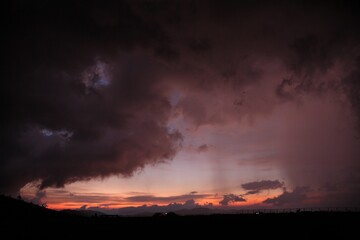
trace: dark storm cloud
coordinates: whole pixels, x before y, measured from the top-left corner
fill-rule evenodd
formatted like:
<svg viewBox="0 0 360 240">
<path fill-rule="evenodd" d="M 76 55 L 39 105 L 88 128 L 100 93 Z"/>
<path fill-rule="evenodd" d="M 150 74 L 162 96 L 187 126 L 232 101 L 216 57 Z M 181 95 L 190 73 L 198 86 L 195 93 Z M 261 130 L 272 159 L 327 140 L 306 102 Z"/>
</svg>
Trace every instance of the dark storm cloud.
<svg viewBox="0 0 360 240">
<path fill-rule="evenodd" d="M 168 46 L 166 37 L 158 26 L 135 15 L 130 6 L 124 2 L 113 2 L 95 5 L 84 1 L 75 3 L 57 1 L 51 3 L 25 2 L 7 3 L 3 9 L 8 9 L 2 20 L 4 37 L 2 41 L 3 78 L 7 79 L 2 86 L 1 94 L 4 105 L 1 129 L 1 145 L 0 192 L 14 192 L 30 181 L 41 180 L 40 188 L 51 186 L 61 187 L 68 183 L 98 177 L 121 174 L 127 176 L 148 164 L 153 164 L 173 158 L 181 141 L 181 134 L 175 130 L 169 130 L 166 125 L 170 114 L 170 105 L 164 87 L 159 86 L 158 64 L 146 56 L 147 51 L 155 56 L 174 55 Z M 146 55 L 137 56 L 128 55 L 132 51 L 141 51 Z"/>
<path fill-rule="evenodd" d="M 277 1 L 213 1 L 106 1 L 93 3 L 86 1 L 53 1 L 48 3 L 41 1 L 10 1 L 2 5 L 1 71 L 2 77 L 1 95 L 3 110 L 0 128 L 0 192 L 16 191 L 30 181 L 40 180 L 42 189 L 51 186 L 60 187 L 72 182 L 116 175 L 130 176 L 133 172 L 149 164 L 155 164 L 174 157 L 181 144 L 181 133 L 167 126 L 174 110 L 168 98 L 173 87 L 183 93 L 176 106 L 186 121 L 198 128 L 205 125 L 221 125 L 233 121 L 240 121 L 246 117 L 252 120 L 271 114 L 275 107 L 289 100 L 298 103 L 303 95 L 331 94 L 332 100 L 351 105 L 352 117 L 359 119 L 359 51 L 358 5 L 341 1 L 331 3 L 294 1 L 290 3 Z M 304 148 L 312 139 L 298 137 L 290 134 L 287 142 L 295 141 L 289 154 L 293 161 L 284 160 L 284 170 L 291 178 L 315 180 L 319 175 L 328 178 L 339 165 L 359 166 L 356 140 L 327 138 L 322 138 L 308 151 L 312 156 L 304 155 Z M 321 126 L 330 126 L 324 130 L 315 125 L 303 132 L 321 136 L 333 129 L 329 119 L 323 119 Z M 298 170 L 317 162 L 315 171 Z M 299 176 L 311 172 L 319 173 L 307 177 Z M 329 153 L 329 157 L 318 157 L 319 153 Z M 315 116 L 317 108 L 307 114 Z M 252 189 L 253 193 L 261 189 Z"/>
<path fill-rule="evenodd" d="M 315 4 L 306 20 L 316 22 L 316 26 L 310 27 L 305 31 L 302 27 L 299 30 L 300 34 L 296 37 L 288 40 L 288 45 L 283 60 L 289 71 L 289 75 L 283 79 L 276 89 L 276 93 L 281 99 L 292 100 L 304 94 L 314 93 L 319 95 L 331 91 L 345 92 L 352 107 L 357 119 L 359 118 L 358 104 L 355 102 L 358 95 L 358 81 L 351 80 L 357 74 L 359 67 L 358 61 L 360 53 L 359 47 L 356 43 L 360 41 L 360 33 L 357 29 L 358 15 L 354 13 L 359 9 L 359 5 L 348 2 L 335 1 L 334 3 L 323 6 L 320 4 Z M 340 76 L 331 71 L 340 66 L 342 72 Z M 318 8 L 322 8 L 327 10 L 320 14 L 317 12 Z M 318 19 L 321 15 L 322 19 Z"/>
<path fill-rule="evenodd" d="M 218 203 L 221 204 L 223 206 L 228 206 L 230 203 L 235 202 L 244 202 L 247 200 L 242 197 L 234 194 L 227 194 L 223 196 L 223 200 L 222 200 Z"/>
<path fill-rule="evenodd" d="M 270 204 L 274 206 L 282 206 L 291 205 L 297 207 L 301 205 L 307 198 L 307 193 L 310 189 L 306 187 L 297 187 L 291 192 L 289 192 L 285 190 L 282 194 L 278 196 L 273 198 L 269 198 L 263 201 L 263 203 L 268 204 Z"/>
<path fill-rule="evenodd" d="M 261 181 L 257 181 L 253 182 L 245 183 L 241 185 L 243 189 L 248 190 L 245 194 L 247 195 L 256 194 L 263 190 L 267 190 L 276 189 L 284 187 L 284 183 L 282 183 L 278 180 L 263 180 Z"/>
</svg>

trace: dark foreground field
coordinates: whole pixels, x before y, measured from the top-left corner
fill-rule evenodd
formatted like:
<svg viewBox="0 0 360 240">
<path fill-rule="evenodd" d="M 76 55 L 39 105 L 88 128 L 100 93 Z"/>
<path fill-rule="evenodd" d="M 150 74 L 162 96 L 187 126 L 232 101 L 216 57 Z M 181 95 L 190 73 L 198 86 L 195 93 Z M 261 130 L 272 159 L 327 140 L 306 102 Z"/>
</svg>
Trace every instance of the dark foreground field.
<svg viewBox="0 0 360 240">
<path fill-rule="evenodd" d="M 64 238 L 77 236 L 86 237 L 97 237 L 101 239 L 107 236 L 118 239 L 130 236 L 137 238 L 145 236 L 149 237 L 166 238 L 201 236 L 233 237 L 238 240 L 247 237 L 257 238 L 262 236 L 267 237 L 291 238 L 321 236 L 336 237 L 352 236 L 357 238 L 360 231 L 358 225 L 360 221 L 360 214 L 355 212 L 312 212 L 290 213 L 249 214 L 227 215 L 193 216 L 180 216 L 140 217 L 87 217 L 51 210 L 8 197 L 0 196 L 0 215 L 1 219 L 0 230 L 0 236 L 13 237 L 21 236 L 28 237 Z"/>
</svg>

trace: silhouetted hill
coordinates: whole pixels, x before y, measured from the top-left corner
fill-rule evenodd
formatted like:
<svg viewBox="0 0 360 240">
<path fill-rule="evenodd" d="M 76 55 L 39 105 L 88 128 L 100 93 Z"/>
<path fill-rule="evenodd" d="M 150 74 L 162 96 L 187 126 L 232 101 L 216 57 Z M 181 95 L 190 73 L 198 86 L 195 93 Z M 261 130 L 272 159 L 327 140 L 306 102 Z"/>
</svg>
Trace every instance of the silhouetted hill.
<svg viewBox="0 0 360 240">
<path fill-rule="evenodd" d="M 2 236 L 13 237 L 18 237 L 22 238 L 27 237 L 47 237 L 50 231 L 54 235 L 63 237 L 66 236 L 71 232 L 77 232 L 81 229 L 85 229 L 88 223 L 87 222 L 88 218 L 49 209 L 20 200 L 4 196 L 0 196 L 0 212 L 1 220 L 0 231 Z"/>
<path fill-rule="evenodd" d="M 45 221 L 58 220 L 64 217 L 66 218 L 69 217 L 68 214 L 63 214 L 57 211 L 53 210 L 31 203 L 25 202 L 25 201 L 1 195 L 0 196 L 0 207 L 1 215 L 6 217 L 10 220 L 15 220 L 20 222 L 29 220 L 34 221 L 34 220 L 39 221 Z"/>
<path fill-rule="evenodd" d="M 216 212 L 213 210 L 208 208 L 198 207 L 199 208 L 188 209 L 184 209 L 176 211 L 175 213 L 182 216 L 191 215 L 208 215 L 213 214 Z"/>
<path fill-rule="evenodd" d="M 75 236 L 88 237 L 101 237 L 128 234 L 136 235 L 145 233 L 147 236 L 170 237 L 169 232 L 179 237 L 200 236 L 240 236 L 244 235 L 258 237 L 280 236 L 286 238 L 292 238 L 292 236 L 303 237 L 322 236 L 343 237 L 358 233 L 356 224 L 360 221 L 360 214 L 356 212 L 319 212 L 248 214 L 221 214 L 190 216 L 178 216 L 176 212 L 170 216 L 160 214 L 156 217 L 121 217 L 108 215 L 93 217 L 86 217 L 64 211 L 55 211 L 9 197 L 0 196 L 0 207 L 1 219 L 0 230 L 1 236 L 22 237 L 28 237 L 66 238 Z M 206 214 L 208 210 L 200 208 L 197 214 Z"/>
<path fill-rule="evenodd" d="M 92 217 L 101 216 L 108 215 L 102 212 L 90 210 L 75 210 L 65 209 L 67 210 L 62 210 L 61 212 L 69 214 L 81 216 L 86 217 Z"/>
</svg>

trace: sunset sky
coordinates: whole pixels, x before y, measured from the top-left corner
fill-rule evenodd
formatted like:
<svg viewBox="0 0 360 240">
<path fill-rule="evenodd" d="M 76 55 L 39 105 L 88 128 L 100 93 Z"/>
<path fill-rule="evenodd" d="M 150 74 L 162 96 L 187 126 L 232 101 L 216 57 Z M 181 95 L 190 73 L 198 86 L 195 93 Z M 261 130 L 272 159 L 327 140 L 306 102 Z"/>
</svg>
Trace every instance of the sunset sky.
<svg viewBox="0 0 360 240">
<path fill-rule="evenodd" d="M 1 95 L 3 108 L 1 124 L 0 193 L 16 196 L 20 194 L 25 200 L 45 204 L 54 209 L 102 209 L 177 204 L 186 207 L 204 206 L 212 208 L 358 207 L 360 203 L 360 23 L 359 6 L 349 1 L 221 1 L 143 1 L 8 1 L 1 10 L 2 37 L 1 43 L 2 73 Z"/>
</svg>

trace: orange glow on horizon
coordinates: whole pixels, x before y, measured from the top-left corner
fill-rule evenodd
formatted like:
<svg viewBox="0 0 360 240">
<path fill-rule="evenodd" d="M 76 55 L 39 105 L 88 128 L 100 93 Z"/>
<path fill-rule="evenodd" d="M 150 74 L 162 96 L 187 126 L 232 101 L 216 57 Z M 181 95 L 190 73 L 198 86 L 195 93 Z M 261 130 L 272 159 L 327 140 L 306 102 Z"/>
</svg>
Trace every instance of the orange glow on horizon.
<svg viewBox="0 0 360 240">
<path fill-rule="evenodd" d="M 99 202 L 85 202 L 87 201 L 80 202 L 68 201 L 68 199 L 57 199 L 53 203 L 50 198 L 48 204 L 47 203 L 48 208 L 56 210 L 73 209 L 79 209 L 86 204 L 86 208 L 97 208 L 110 209 L 132 207 L 138 207 L 146 205 L 149 206 L 155 205 L 162 206 L 166 206 L 170 204 L 176 202 L 155 202 L 157 201 L 151 202 L 117 202 L 107 201 Z M 248 198 L 246 202 L 233 202 L 229 203 L 229 205 L 224 207 L 248 207 L 254 205 L 262 205 L 262 202 L 267 198 L 276 196 L 276 194 L 272 194 L 274 195 L 263 197 L 265 196 L 253 196 Z M 223 207 L 219 203 L 222 199 L 222 197 L 218 196 L 217 197 L 213 197 L 198 199 L 195 200 L 196 203 L 202 206 L 208 207 L 212 204 L 213 207 Z M 175 203 L 184 204 L 184 201 Z"/>
</svg>

